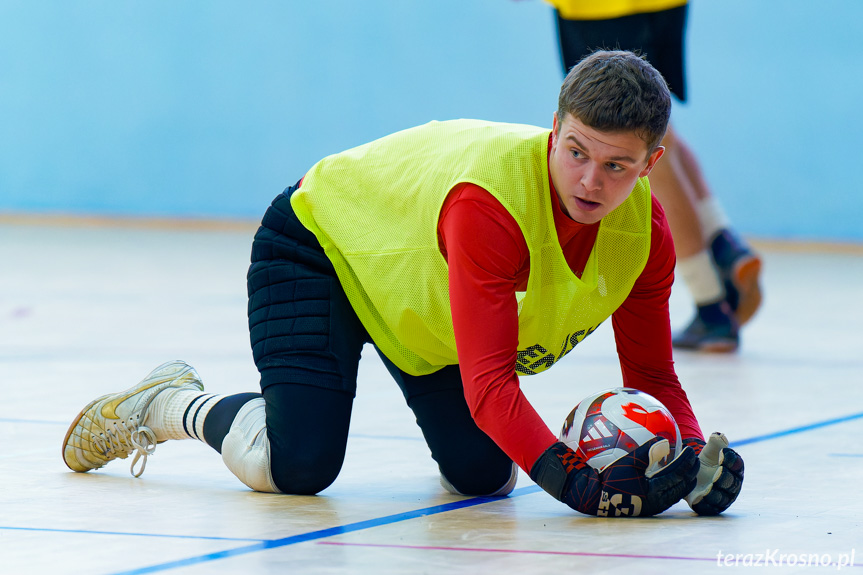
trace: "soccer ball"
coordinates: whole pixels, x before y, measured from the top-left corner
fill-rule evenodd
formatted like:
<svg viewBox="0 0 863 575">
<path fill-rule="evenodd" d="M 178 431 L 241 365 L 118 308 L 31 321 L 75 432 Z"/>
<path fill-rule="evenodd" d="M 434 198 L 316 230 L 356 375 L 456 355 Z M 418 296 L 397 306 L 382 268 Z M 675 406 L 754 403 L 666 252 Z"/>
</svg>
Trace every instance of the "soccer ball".
<svg viewBox="0 0 863 575">
<path fill-rule="evenodd" d="M 655 437 L 660 437 L 669 440 L 670 451 L 667 456 L 646 469 L 646 474 L 651 475 L 672 461 L 682 450 L 682 439 L 677 425 L 672 415 L 662 403 L 650 395 L 631 388 L 614 388 L 594 394 L 584 399 L 570 412 L 563 425 L 559 439 L 584 457 L 588 464 L 599 472 L 609 465 Z"/>
</svg>

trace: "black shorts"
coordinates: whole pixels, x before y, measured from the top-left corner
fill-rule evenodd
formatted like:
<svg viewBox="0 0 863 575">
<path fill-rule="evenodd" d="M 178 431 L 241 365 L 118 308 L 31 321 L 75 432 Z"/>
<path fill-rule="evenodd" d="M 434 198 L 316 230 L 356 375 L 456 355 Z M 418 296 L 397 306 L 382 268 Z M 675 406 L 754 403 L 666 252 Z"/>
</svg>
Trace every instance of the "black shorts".
<svg viewBox="0 0 863 575">
<path fill-rule="evenodd" d="M 672 93 L 683 103 L 687 100 L 684 67 L 684 35 L 688 6 L 684 5 L 672 9 L 649 13 L 638 14 L 603 20 L 569 20 L 557 15 L 559 42 L 565 73 L 586 56 L 597 49 L 619 49 L 641 53 L 663 75 Z"/>
</svg>

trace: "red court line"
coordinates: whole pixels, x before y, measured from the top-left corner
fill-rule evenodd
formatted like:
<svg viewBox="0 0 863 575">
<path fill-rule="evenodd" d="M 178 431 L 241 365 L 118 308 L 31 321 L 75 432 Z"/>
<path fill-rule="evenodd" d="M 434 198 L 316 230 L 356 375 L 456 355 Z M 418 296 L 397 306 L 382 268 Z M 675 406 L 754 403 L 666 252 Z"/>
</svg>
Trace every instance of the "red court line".
<svg viewBox="0 0 863 575">
<path fill-rule="evenodd" d="M 635 559 L 713 562 L 719 567 L 724 567 L 719 562 L 719 557 L 699 557 L 613 553 L 578 552 L 518 549 L 480 548 L 386 544 L 337 542 L 333 541 L 317 541 L 317 545 L 327 545 L 405 549 L 416 550 L 465 551 L 470 552 L 493 553 L 522 554 L 595 557 L 613 559 Z M 828 564 L 811 565 L 805 564 L 776 564 L 774 559 L 773 566 L 823 567 L 839 568 L 843 566 L 851 568 L 861 568 L 863 564 L 855 563 L 848 565 L 843 565 L 834 561 Z M 748 567 L 752 565 L 743 564 L 723 565 L 727 567 Z M 770 564 L 766 564 L 762 567 L 770 567 Z"/>
<path fill-rule="evenodd" d="M 317 544 L 322 545 L 354 546 L 363 547 L 392 548 L 419 550 L 463 551 L 472 552 L 497 553 L 555 555 L 611 558 L 676 560 L 687 561 L 717 561 L 717 557 L 693 557 L 679 556 L 612 553 L 580 552 L 519 549 L 480 548 L 412 545 L 390 544 L 356 543 L 328 541 L 318 541 Z"/>
</svg>

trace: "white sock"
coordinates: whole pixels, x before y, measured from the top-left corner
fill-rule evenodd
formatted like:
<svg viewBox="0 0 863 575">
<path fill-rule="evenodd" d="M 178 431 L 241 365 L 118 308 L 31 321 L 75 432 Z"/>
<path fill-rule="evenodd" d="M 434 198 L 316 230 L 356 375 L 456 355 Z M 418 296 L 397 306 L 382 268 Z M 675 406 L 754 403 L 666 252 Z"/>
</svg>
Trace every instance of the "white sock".
<svg viewBox="0 0 863 575">
<path fill-rule="evenodd" d="M 226 396 L 206 393 L 195 390 L 169 388 L 158 394 L 148 409 L 146 424 L 156 433 L 157 441 L 163 441 L 169 439 L 196 439 L 204 441 L 203 428 L 205 419 L 210 409 Z"/>
<path fill-rule="evenodd" d="M 706 249 L 694 255 L 677 261 L 677 271 L 686 284 L 695 302 L 699 306 L 717 302 L 725 297 L 725 291 L 712 258 Z"/>
<path fill-rule="evenodd" d="M 709 196 L 696 203 L 695 209 L 701 225 L 704 240 L 710 242 L 719 231 L 730 227 L 730 222 L 724 210 L 715 196 Z"/>
</svg>

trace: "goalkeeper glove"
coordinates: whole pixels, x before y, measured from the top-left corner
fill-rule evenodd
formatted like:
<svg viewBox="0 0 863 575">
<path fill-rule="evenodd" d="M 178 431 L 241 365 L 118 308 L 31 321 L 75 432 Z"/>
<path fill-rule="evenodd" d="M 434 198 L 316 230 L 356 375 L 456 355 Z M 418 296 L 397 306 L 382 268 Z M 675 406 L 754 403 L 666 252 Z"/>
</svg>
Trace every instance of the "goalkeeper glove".
<svg viewBox="0 0 863 575">
<path fill-rule="evenodd" d="M 716 432 L 711 435 L 706 443 L 699 439 L 691 438 L 684 440 L 685 444 L 693 448 L 699 455 L 700 467 L 695 488 L 686 495 L 685 499 L 691 508 L 699 515 L 713 516 L 722 513 L 736 500 L 742 487 L 744 475 L 744 462 L 738 453 L 728 447 L 729 443 L 723 434 Z"/>
<path fill-rule="evenodd" d="M 543 453 L 531 469 L 530 478 L 547 492 L 573 509 L 588 515 L 605 516 L 650 516 L 658 514 L 672 506 L 695 487 L 699 461 L 691 448 L 686 448 L 669 464 L 648 476 L 645 472 L 650 465 L 663 459 L 669 452 L 668 440 L 655 438 L 598 472 L 587 464 L 576 452 L 561 442 L 556 442 Z"/>
</svg>

